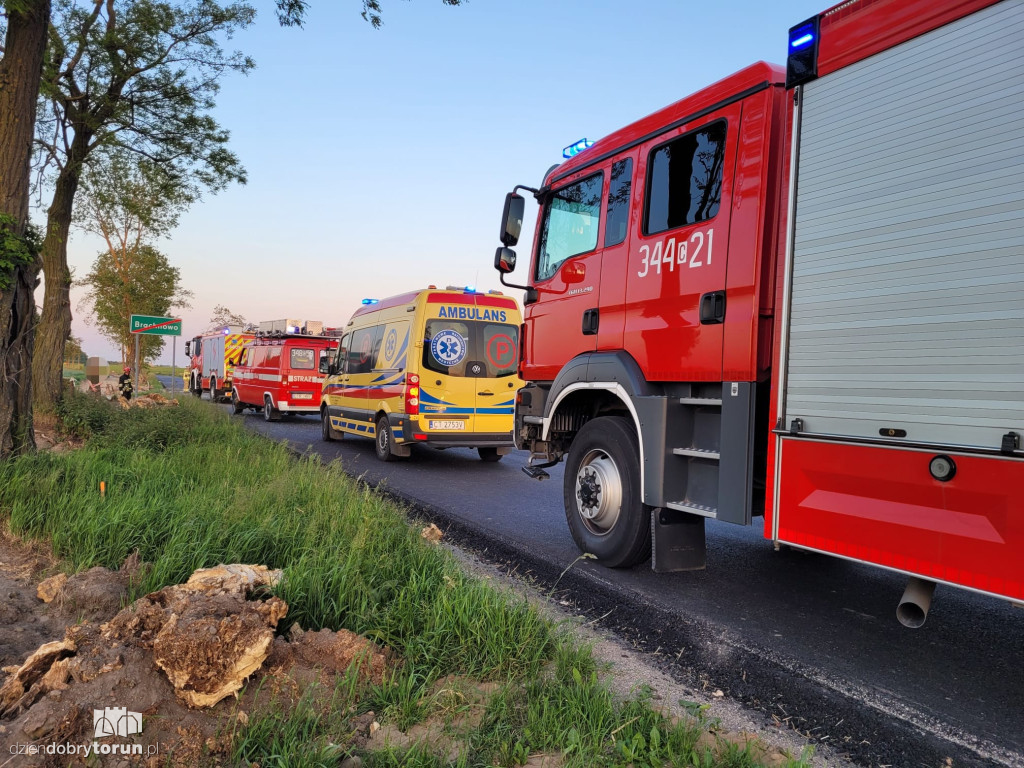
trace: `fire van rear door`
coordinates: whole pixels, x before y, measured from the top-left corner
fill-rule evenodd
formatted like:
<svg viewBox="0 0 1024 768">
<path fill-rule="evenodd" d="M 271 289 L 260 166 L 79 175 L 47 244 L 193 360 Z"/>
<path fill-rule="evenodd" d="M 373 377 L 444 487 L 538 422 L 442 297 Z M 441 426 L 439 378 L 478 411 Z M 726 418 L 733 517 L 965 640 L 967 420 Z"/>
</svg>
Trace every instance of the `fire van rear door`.
<svg viewBox="0 0 1024 768">
<path fill-rule="evenodd" d="M 783 423 L 806 433 L 878 440 L 890 436 L 908 442 L 998 450 L 1008 431 L 1024 435 L 1024 268 L 1024 75 L 1021 67 L 1024 18 L 1020 3 L 1007 1 L 989 7 L 803 85 L 799 143 L 796 207 L 791 263 L 791 289 Z"/>
</svg>

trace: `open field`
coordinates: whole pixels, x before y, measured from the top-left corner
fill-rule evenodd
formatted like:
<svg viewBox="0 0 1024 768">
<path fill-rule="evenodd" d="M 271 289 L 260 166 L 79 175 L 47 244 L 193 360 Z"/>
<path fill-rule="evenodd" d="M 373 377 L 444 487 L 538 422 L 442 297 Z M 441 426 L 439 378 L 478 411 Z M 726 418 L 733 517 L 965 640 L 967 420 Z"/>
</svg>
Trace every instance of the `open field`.
<svg viewBox="0 0 1024 768">
<path fill-rule="evenodd" d="M 523 598 L 468 575 L 448 551 L 425 539 L 400 508 L 354 482 L 336 466 L 294 457 L 286 448 L 245 431 L 200 402 L 185 398 L 177 408 L 119 411 L 94 398 L 71 397 L 62 414 L 67 431 L 88 441 L 80 450 L 41 453 L 0 465 L 0 514 L 16 536 L 44 541 L 71 572 L 99 566 L 116 569 L 134 553 L 148 565 L 130 585 L 130 599 L 185 581 L 194 570 L 222 563 L 253 563 L 284 571 L 275 594 L 287 603 L 289 613 L 276 629 L 282 635 L 301 630 L 350 630 L 388 649 L 395 662 L 380 683 L 360 684 L 339 675 L 332 695 L 270 700 L 203 755 L 233 764 L 288 765 L 335 765 L 344 755 L 357 755 L 379 766 L 522 765 L 547 755 L 547 766 L 738 766 L 806 764 L 744 738 L 718 736 L 696 706 L 678 705 L 679 718 L 655 708 L 643 685 L 628 697 L 613 695 L 605 668 L 567 625 L 554 622 Z M 354 739 L 368 713 L 396 739 L 390 746 Z M 445 740 L 409 737 L 431 727 L 446 734 Z M 230 700 L 214 706 L 211 716 L 232 712 Z M 463 718 L 475 695 L 477 714 Z M 257 674 L 249 687 L 257 688 L 268 679 Z"/>
</svg>

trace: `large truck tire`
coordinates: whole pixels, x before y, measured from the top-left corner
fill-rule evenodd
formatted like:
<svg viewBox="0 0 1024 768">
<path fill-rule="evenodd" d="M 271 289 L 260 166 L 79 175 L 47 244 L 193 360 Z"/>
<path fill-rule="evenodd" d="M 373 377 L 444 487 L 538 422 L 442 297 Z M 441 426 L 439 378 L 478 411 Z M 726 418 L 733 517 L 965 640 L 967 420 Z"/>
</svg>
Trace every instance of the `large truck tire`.
<svg viewBox="0 0 1024 768">
<path fill-rule="evenodd" d="M 574 540 L 582 552 L 592 554 L 605 566 L 615 568 L 630 567 L 647 559 L 651 551 L 650 509 L 642 503 L 638 439 L 632 423 L 623 417 L 607 416 L 594 419 L 585 424 L 574 439 L 568 454 L 563 486 L 563 498 L 568 525 Z"/>
</svg>

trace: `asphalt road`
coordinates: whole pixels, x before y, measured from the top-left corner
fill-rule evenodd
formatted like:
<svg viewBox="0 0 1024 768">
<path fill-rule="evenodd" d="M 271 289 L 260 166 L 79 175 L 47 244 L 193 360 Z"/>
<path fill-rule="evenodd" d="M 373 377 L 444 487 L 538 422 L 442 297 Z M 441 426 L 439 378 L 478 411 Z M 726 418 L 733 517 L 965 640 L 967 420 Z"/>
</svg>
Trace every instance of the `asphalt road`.
<svg viewBox="0 0 1024 768">
<path fill-rule="evenodd" d="M 293 417 L 270 425 L 251 412 L 239 417 L 248 428 L 331 460 L 337 458 L 347 471 L 421 508 L 460 542 L 549 586 L 557 582 L 558 595 L 653 654 L 678 678 L 697 687 L 719 688 L 745 704 L 837 748 L 864 765 L 912 766 L 973 765 L 1024 766 L 1024 611 L 1007 603 L 953 588 L 938 586 L 927 624 L 917 631 L 904 628 L 895 620 L 895 608 L 905 583 L 901 576 L 833 558 L 789 550 L 775 551 L 758 524 L 747 528 L 708 521 L 708 568 L 703 572 L 655 575 L 647 565 L 615 572 L 577 558 L 561 505 L 562 465 L 552 469 L 550 481 L 532 481 L 521 472 L 526 454 L 515 453 L 497 464 L 484 464 L 473 450 L 414 448 L 411 460 L 386 464 L 376 460 L 371 440 L 350 438 L 323 444 L 317 417 Z"/>
</svg>

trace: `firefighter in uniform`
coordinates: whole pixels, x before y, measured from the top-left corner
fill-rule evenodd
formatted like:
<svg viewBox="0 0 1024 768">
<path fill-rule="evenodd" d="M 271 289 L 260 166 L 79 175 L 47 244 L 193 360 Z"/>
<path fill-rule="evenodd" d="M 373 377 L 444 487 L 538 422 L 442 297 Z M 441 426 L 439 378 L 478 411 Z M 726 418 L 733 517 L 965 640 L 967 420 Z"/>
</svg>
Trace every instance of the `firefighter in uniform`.
<svg viewBox="0 0 1024 768">
<path fill-rule="evenodd" d="M 119 394 L 127 400 L 131 399 L 133 392 L 133 386 L 131 374 L 131 368 L 126 366 L 118 381 Z"/>
</svg>

